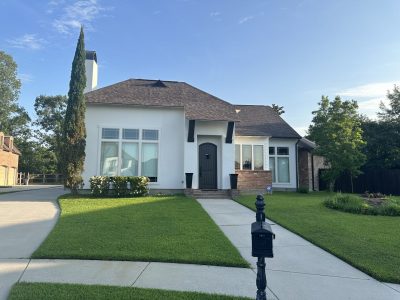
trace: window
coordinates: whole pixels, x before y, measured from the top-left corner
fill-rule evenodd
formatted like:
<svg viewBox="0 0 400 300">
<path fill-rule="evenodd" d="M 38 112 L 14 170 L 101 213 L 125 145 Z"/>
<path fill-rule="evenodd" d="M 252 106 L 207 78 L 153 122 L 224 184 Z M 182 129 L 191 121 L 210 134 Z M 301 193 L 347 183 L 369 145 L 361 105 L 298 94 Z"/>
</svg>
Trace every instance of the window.
<svg viewBox="0 0 400 300">
<path fill-rule="evenodd" d="M 117 128 L 103 128 L 102 131 L 102 138 L 105 139 L 118 139 L 119 137 L 119 129 Z"/>
<path fill-rule="evenodd" d="M 270 147 L 269 152 L 270 153 L 269 164 L 272 175 L 272 181 L 276 183 L 290 183 L 289 155 L 289 147 L 276 147 Z"/>
<path fill-rule="evenodd" d="M 100 175 L 107 176 L 115 176 L 117 175 L 118 167 L 118 146 L 119 148 L 118 142 L 102 142 L 101 145 L 101 149 L 100 170 Z"/>
<path fill-rule="evenodd" d="M 269 157 L 269 165 L 272 177 L 272 182 L 276 182 L 275 169 L 275 157 Z"/>
<path fill-rule="evenodd" d="M 142 139 L 145 140 L 158 140 L 158 130 L 149 130 L 143 129 L 142 134 Z"/>
<path fill-rule="evenodd" d="M 287 157 L 278 157 L 277 162 L 278 172 L 278 182 L 287 183 L 291 182 L 290 181 L 289 174 L 289 158 Z"/>
<path fill-rule="evenodd" d="M 240 160 L 241 154 L 240 149 L 240 145 L 236 144 L 235 147 L 235 169 L 240 169 Z"/>
<path fill-rule="evenodd" d="M 138 143 L 123 142 L 122 144 L 121 161 L 121 175 L 124 176 L 137 176 L 138 174 L 138 150 L 139 146 Z"/>
<path fill-rule="evenodd" d="M 123 129 L 123 137 L 121 138 L 125 139 L 134 140 L 138 140 L 139 138 L 139 130 L 137 129 Z"/>
<path fill-rule="evenodd" d="M 155 182 L 157 181 L 157 177 L 158 155 L 158 144 L 152 143 L 143 143 L 142 146 L 142 176 L 145 176 L 149 178 L 151 182 Z"/>
<path fill-rule="evenodd" d="M 242 145 L 242 169 L 245 170 L 251 170 L 252 168 L 252 146 L 250 145 Z"/>
<path fill-rule="evenodd" d="M 280 155 L 289 155 L 289 148 L 287 147 L 277 147 L 277 154 Z"/>
<path fill-rule="evenodd" d="M 269 155 L 274 155 L 275 153 L 275 147 L 269 147 Z"/>
<path fill-rule="evenodd" d="M 100 175 L 109 176 L 148 176 L 151 182 L 157 182 L 158 178 L 158 162 L 159 130 L 143 129 L 140 136 L 140 130 L 136 129 L 102 128 L 102 135 L 100 161 Z M 120 130 L 122 134 L 120 137 Z"/>
<path fill-rule="evenodd" d="M 264 147 L 261 145 L 255 145 L 253 146 L 254 158 L 254 170 L 264 170 L 264 154 L 263 156 L 264 151 Z"/>
<path fill-rule="evenodd" d="M 264 170 L 264 145 L 245 145 L 235 144 L 235 169 L 250 170 Z"/>
</svg>

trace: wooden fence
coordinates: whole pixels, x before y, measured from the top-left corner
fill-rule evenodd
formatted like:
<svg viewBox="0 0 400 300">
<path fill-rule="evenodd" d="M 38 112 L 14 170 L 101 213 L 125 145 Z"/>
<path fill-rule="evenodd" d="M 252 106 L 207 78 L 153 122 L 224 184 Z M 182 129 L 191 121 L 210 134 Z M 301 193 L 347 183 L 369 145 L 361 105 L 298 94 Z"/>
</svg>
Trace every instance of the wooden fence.
<svg viewBox="0 0 400 300">
<path fill-rule="evenodd" d="M 19 174 L 18 172 L 17 184 L 19 185 L 40 184 L 62 184 L 63 182 L 63 175 L 61 174 L 36 174 L 24 173 L 20 172 Z"/>
<path fill-rule="evenodd" d="M 354 192 L 357 193 L 362 193 L 366 191 L 373 192 L 378 192 L 383 193 L 389 195 L 400 195 L 400 169 L 368 169 L 363 171 L 363 173 L 353 180 Z M 336 180 L 334 190 L 344 192 L 351 192 L 351 183 L 349 174 L 344 174 Z M 324 170 L 319 170 L 320 174 L 319 178 L 319 184 L 320 190 L 324 190 L 328 189 L 328 183 L 324 180 L 323 180 L 321 175 L 323 174 Z"/>
</svg>

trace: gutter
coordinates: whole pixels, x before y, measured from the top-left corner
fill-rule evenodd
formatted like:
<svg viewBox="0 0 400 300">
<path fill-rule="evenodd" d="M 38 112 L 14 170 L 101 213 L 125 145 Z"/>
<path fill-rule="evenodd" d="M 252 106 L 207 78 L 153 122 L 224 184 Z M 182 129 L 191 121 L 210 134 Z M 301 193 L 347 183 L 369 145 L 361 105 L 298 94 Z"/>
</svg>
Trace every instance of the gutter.
<svg viewBox="0 0 400 300">
<path fill-rule="evenodd" d="M 298 161 L 298 144 L 300 140 L 301 139 L 298 139 L 295 145 L 295 149 L 296 149 L 295 153 L 296 169 L 296 190 L 298 190 L 299 186 L 299 178 Z"/>
</svg>

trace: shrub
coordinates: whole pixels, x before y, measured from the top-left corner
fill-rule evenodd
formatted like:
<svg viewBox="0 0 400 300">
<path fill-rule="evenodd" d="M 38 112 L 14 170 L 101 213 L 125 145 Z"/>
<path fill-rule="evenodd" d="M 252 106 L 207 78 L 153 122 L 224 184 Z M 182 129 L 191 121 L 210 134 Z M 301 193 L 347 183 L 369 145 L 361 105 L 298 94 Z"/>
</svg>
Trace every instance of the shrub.
<svg viewBox="0 0 400 300">
<path fill-rule="evenodd" d="M 104 176 L 94 176 L 90 178 L 90 186 L 91 192 L 93 196 L 97 196 L 105 197 L 110 196 L 110 190 L 112 190 L 112 195 L 117 197 L 132 196 L 143 196 L 148 194 L 148 187 L 149 179 L 144 176 L 116 176 L 112 177 Z M 110 185 L 113 187 L 110 189 Z"/>
<path fill-rule="evenodd" d="M 309 193 L 309 188 L 305 186 L 301 186 L 296 190 L 300 193 L 305 193 L 305 194 Z"/>
<path fill-rule="evenodd" d="M 113 176 L 115 177 L 111 177 L 110 180 L 113 185 L 113 195 L 120 197 L 128 196 L 130 193 L 128 189 L 128 177 L 124 176 Z"/>
<path fill-rule="evenodd" d="M 106 176 L 94 176 L 89 179 L 91 192 L 94 196 L 104 196 L 108 195 L 109 190 L 109 186 L 110 178 Z"/>
<path fill-rule="evenodd" d="M 143 196 L 148 194 L 148 186 L 149 180 L 147 177 L 143 176 L 128 176 L 130 177 L 125 177 L 127 178 L 127 182 L 129 182 L 130 186 L 130 191 L 131 195 L 136 196 Z"/>
<path fill-rule="evenodd" d="M 340 210 L 346 212 L 358 214 L 375 215 L 400 216 L 400 206 L 394 201 L 388 201 L 378 206 L 371 205 L 364 201 L 361 197 L 353 195 L 336 194 L 324 200 L 324 205 L 330 208 Z"/>
</svg>

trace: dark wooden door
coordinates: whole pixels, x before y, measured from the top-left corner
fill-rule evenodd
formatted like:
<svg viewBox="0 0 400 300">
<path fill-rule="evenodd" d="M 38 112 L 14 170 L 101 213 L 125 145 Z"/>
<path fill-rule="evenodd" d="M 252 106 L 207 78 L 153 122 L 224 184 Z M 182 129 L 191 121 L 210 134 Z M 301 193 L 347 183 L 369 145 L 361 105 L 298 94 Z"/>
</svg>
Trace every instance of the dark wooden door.
<svg viewBox="0 0 400 300">
<path fill-rule="evenodd" d="M 199 146 L 199 189 L 217 189 L 217 146 L 211 143 L 204 143 Z"/>
</svg>

